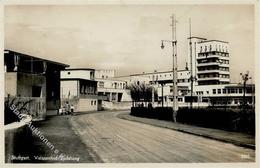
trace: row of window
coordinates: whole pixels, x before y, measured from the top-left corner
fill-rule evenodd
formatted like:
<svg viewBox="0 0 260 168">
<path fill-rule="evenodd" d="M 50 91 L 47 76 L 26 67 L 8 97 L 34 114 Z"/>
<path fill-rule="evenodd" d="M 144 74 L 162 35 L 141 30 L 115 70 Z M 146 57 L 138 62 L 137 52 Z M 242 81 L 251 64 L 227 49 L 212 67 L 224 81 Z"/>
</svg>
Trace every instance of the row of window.
<svg viewBox="0 0 260 168">
<path fill-rule="evenodd" d="M 217 52 L 218 51 L 214 51 L 205 53 L 200 53 L 199 52 L 198 57 L 205 57 L 210 56 L 217 55 L 225 57 L 228 57 L 229 55 L 229 53 Z"/>
<path fill-rule="evenodd" d="M 226 74 L 220 74 L 219 77 L 222 78 L 229 78 L 230 76 Z"/>
<path fill-rule="evenodd" d="M 241 88 L 225 88 L 223 89 L 212 89 L 212 93 L 215 94 L 233 94 L 231 93 L 236 94 L 241 94 L 243 93 L 243 89 Z M 196 91 L 196 94 L 198 95 L 202 95 L 205 93 L 202 91 Z M 252 89 L 247 88 L 246 91 L 246 93 L 252 93 Z M 206 91 L 206 94 L 209 94 L 209 91 Z"/>
<path fill-rule="evenodd" d="M 185 83 L 190 82 L 190 79 L 178 79 L 177 82 L 180 83 Z"/>
<path fill-rule="evenodd" d="M 163 74 L 159 75 L 151 75 L 147 77 L 151 79 L 152 78 L 154 78 L 154 80 L 157 80 L 159 76 L 160 77 L 168 77 L 166 76 L 171 77 L 172 75 L 172 73 L 168 73 L 168 74 L 161 75 Z M 178 75 L 182 76 L 184 74 L 182 73 L 178 73 Z M 186 73 L 188 76 L 189 71 L 188 73 Z"/>
<path fill-rule="evenodd" d="M 108 78 L 108 76 L 106 76 L 102 75 L 102 79 Z"/>
<path fill-rule="evenodd" d="M 224 71 L 229 71 L 229 68 L 227 67 L 219 67 L 219 70 Z"/>
<path fill-rule="evenodd" d="M 200 74 L 199 73 L 198 78 L 206 78 L 219 77 L 219 74 L 215 73 L 211 74 Z"/>
<path fill-rule="evenodd" d="M 207 66 L 205 67 L 198 67 L 198 71 L 214 70 L 228 71 L 229 71 L 229 68 L 227 67 L 211 66 Z"/>
<path fill-rule="evenodd" d="M 220 74 L 214 73 L 212 74 L 200 74 L 199 73 L 198 78 L 210 78 L 215 77 L 228 78 L 231 76 L 227 74 Z"/>
<path fill-rule="evenodd" d="M 80 88 L 80 94 L 95 94 L 96 92 L 96 88 L 91 86 L 83 85 L 81 85 Z"/>
<path fill-rule="evenodd" d="M 112 88 L 118 89 L 116 88 L 124 89 L 125 87 L 125 83 L 119 83 L 115 82 L 111 84 Z"/>
<path fill-rule="evenodd" d="M 92 100 L 91 103 L 91 105 L 96 105 L 97 101 L 96 103 L 96 100 Z"/>
<path fill-rule="evenodd" d="M 126 88 L 126 84 L 124 83 L 119 83 L 115 82 L 111 84 L 111 87 L 117 89 L 117 88 L 124 89 Z M 104 82 L 103 81 L 99 81 L 98 83 L 98 87 L 100 88 L 104 88 L 105 86 L 104 87 Z"/>
<path fill-rule="evenodd" d="M 223 89 L 213 89 L 212 92 L 214 94 L 219 94 L 223 93 L 224 94 L 228 94 L 233 93 L 233 94 L 237 93 L 241 93 L 239 94 L 243 93 L 243 89 L 241 88 L 227 88 Z M 252 89 L 247 88 L 246 91 L 246 93 L 252 93 Z"/>
<path fill-rule="evenodd" d="M 229 60 L 220 59 L 216 58 L 212 58 L 208 59 L 201 59 L 197 61 L 199 64 L 202 63 L 217 63 L 215 62 L 222 64 L 229 64 Z"/>
<path fill-rule="evenodd" d="M 216 81 L 211 80 L 213 81 L 198 81 L 198 85 L 207 85 L 220 84 L 227 84 L 230 82 L 223 82 L 214 80 Z"/>
<path fill-rule="evenodd" d="M 227 46 L 219 45 L 216 44 L 215 47 L 215 51 L 228 52 Z M 212 49 L 212 45 L 208 45 L 210 46 L 203 46 L 205 47 L 201 46 L 200 48 L 200 52 L 206 52 L 214 50 Z"/>
</svg>

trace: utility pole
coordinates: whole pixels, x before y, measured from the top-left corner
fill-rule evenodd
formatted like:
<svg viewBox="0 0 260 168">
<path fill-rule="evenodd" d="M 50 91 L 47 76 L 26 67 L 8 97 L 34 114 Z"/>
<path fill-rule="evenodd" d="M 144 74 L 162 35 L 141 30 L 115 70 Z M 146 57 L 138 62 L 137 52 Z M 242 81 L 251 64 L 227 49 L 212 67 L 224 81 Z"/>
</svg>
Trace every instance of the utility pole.
<svg viewBox="0 0 260 168">
<path fill-rule="evenodd" d="M 152 77 L 152 107 L 154 107 L 154 74 Z"/>
<path fill-rule="evenodd" d="M 191 75 L 190 73 L 191 88 L 191 92 L 190 96 L 191 94 L 190 107 L 192 110 L 193 106 L 193 67 L 192 52 L 192 48 L 191 33 L 191 18 L 189 18 L 189 33 L 190 37 L 189 40 L 190 56 L 190 67 L 191 65 L 190 70 Z"/>
<path fill-rule="evenodd" d="M 172 48 L 173 66 L 173 70 L 172 68 L 173 74 L 173 121 L 176 122 L 176 118 L 178 109 L 178 94 L 177 77 L 177 48 L 176 31 L 176 20 L 174 14 L 171 17 L 172 36 L 172 40 L 162 40 L 162 41 L 161 47 L 163 50 L 164 46 L 163 42 L 169 42 L 172 44 Z"/>
<path fill-rule="evenodd" d="M 245 73 L 247 74 L 242 74 L 241 72 L 243 83 L 243 110 L 247 109 L 246 108 L 246 99 L 245 95 L 246 91 L 246 82 L 250 79 L 251 79 L 249 76 L 249 72 Z"/>
<path fill-rule="evenodd" d="M 177 77 L 177 49 L 176 26 L 176 20 L 174 14 L 173 14 L 171 18 L 172 20 L 172 25 L 171 23 L 172 29 L 172 41 L 176 41 L 172 43 L 173 51 L 173 118 L 174 122 L 176 122 L 176 118 L 178 109 L 178 94 Z"/>
</svg>

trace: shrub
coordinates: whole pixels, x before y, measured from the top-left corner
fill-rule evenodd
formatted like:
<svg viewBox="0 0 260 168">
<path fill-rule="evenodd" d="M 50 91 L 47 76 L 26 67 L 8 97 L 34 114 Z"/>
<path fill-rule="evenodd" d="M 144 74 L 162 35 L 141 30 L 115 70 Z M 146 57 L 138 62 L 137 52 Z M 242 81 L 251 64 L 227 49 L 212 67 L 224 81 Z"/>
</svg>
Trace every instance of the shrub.
<svg viewBox="0 0 260 168">
<path fill-rule="evenodd" d="M 230 131 L 244 132 L 250 134 L 255 134 L 255 113 L 253 109 L 249 109 L 246 111 L 239 109 L 234 109 L 212 108 L 195 108 L 191 109 L 187 108 L 180 108 L 177 114 L 177 121 L 184 124 L 195 125 L 203 127 L 219 129 Z M 149 108 L 145 107 L 131 107 L 131 115 L 139 117 L 153 118 L 156 119 L 172 121 L 173 111 L 171 107 L 158 107 L 154 108 L 150 107 Z"/>
</svg>

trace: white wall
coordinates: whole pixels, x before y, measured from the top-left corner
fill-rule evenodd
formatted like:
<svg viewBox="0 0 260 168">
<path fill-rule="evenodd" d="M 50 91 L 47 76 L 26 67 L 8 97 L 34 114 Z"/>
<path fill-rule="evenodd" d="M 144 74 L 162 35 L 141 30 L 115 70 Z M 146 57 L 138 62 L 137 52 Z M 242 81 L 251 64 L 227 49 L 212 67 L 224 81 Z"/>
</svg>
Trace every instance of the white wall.
<svg viewBox="0 0 260 168">
<path fill-rule="evenodd" d="M 97 69 L 99 70 L 95 70 L 95 78 L 104 79 L 111 78 L 115 77 L 115 70 L 111 70 L 101 69 Z"/>
<path fill-rule="evenodd" d="M 98 108 L 98 103 L 97 99 L 79 99 L 77 106 L 77 109 L 75 109 L 79 112 L 90 111 L 96 111 L 98 110 L 97 106 Z"/>
<path fill-rule="evenodd" d="M 61 79 L 66 79 L 77 78 L 89 80 L 94 80 L 94 71 L 92 70 L 63 70 L 65 71 L 61 71 Z M 91 71 L 93 74 L 93 76 L 91 76 Z"/>
<path fill-rule="evenodd" d="M 5 73 L 5 96 L 6 98 L 9 93 L 12 96 L 16 96 L 17 92 L 17 73 L 15 72 L 9 72 L 11 73 L 7 72 L 9 73 Z"/>
<path fill-rule="evenodd" d="M 125 89 L 126 86 L 126 82 L 124 81 L 119 80 L 107 79 L 96 79 L 97 82 L 98 80 L 98 86 L 97 84 L 98 89 L 106 88 L 107 89 Z"/>
<path fill-rule="evenodd" d="M 60 89 L 61 98 L 71 98 L 78 97 L 78 85 L 79 85 L 77 80 L 69 81 L 71 80 L 64 80 L 66 81 L 61 81 L 61 91 Z M 69 95 L 70 92 L 70 97 Z"/>
<path fill-rule="evenodd" d="M 229 87 L 235 86 L 233 87 L 236 88 L 237 84 L 225 84 L 221 85 L 199 85 L 194 88 L 194 92 L 203 92 L 202 96 L 210 96 L 214 97 L 215 95 L 215 97 L 224 96 L 237 96 L 242 97 L 243 95 L 243 90 L 242 88 L 242 93 L 237 93 L 239 92 L 235 93 L 223 93 L 223 90 L 224 88 L 227 89 L 227 85 Z M 213 89 L 216 89 L 216 94 L 213 94 Z M 252 94 L 246 93 L 246 96 L 252 96 Z M 221 89 L 221 93 L 218 93 L 218 89 Z"/>
</svg>

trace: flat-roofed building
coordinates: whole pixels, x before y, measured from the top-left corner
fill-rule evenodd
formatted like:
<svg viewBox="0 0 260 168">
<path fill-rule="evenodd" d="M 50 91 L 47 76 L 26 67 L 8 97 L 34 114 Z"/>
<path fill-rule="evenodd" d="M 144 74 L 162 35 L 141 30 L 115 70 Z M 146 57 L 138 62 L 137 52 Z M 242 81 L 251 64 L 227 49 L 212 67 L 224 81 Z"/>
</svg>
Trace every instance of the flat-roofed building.
<svg viewBox="0 0 260 168">
<path fill-rule="evenodd" d="M 34 120 L 39 120 L 44 119 L 47 113 L 47 110 L 58 110 L 60 106 L 60 71 L 68 67 L 68 65 L 48 60 L 33 56 L 23 53 L 10 50 L 5 50 L 4 53 L 5 79 L 5 97 L 13 97 L 20 101 L 24 102 L 29 101 L 26 107 L 27 111 L 32 115 Z"/>
<path fill-rule="evenodd" d="M 74 110 L 78 112 L 91 111 L 98 111 L 101 105 L 101 100 L 98 99 L 97 88 L 97 81 L 95 81 L 95 71 L 94 69 L 86 68 L 77 68 L 75 69 L 66 69 L 62 71 L 61 72 L 61 91 L 62 105 L 63 107 L 67 101 L 69 104 L 74 106 Z"/>
</svg>

